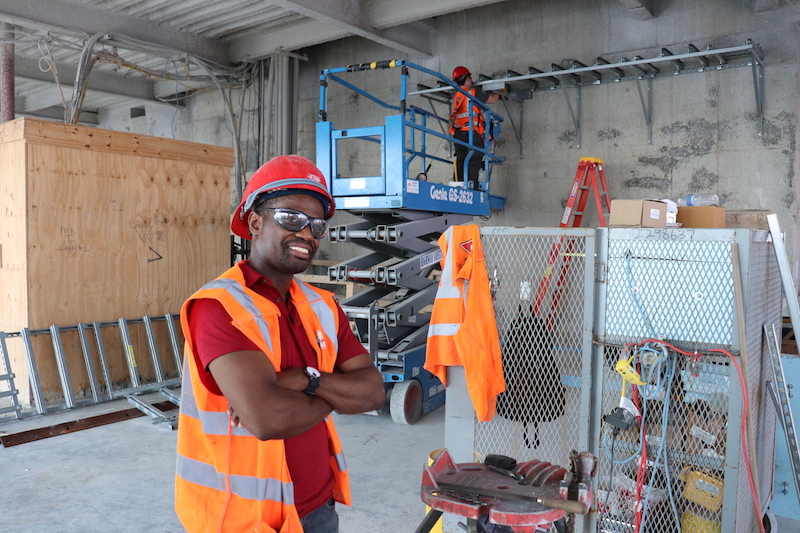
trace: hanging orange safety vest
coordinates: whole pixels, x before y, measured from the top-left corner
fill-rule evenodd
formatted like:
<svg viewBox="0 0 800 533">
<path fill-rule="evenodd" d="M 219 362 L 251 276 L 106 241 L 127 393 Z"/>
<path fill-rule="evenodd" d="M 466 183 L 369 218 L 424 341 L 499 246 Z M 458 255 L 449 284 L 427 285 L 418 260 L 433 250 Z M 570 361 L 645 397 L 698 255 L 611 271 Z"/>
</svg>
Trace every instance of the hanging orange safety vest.
<svg viewBox="0 0 800 533">
<path fill-rule="evenodd" d="M 186 339 L 181 404 L 179 418 L 175 503 L 176 511 L 188 533 L 223 533 L 258 532 L 302 533 L 303 529 L 294 503 L 294 488 L 287 466 L 283 440 L 260 441 L 244 428 L 231 428 L 227 411 L 228 403 L 224 396 L 209 392 L 200 379 L 188 324 L 188 306 L 193 299 L 208 298 L 218 300 L 232 318 L 232 324 L 261 349 L 279 372 L 282 352 L 278 340 L 278 307 L 247 287 L 240 266 L 236 265 L 192 295 L 184 305 L 181 314 L 182 328 Z M 294 280 L 290 288 L 290 294 L 310 342 L 317 354 L 318 368 L 324 372 L 333 372 L 338 350 L 338 312 L 332 294 Z M 331 417 L 325 419 L 331 453 L 330 463 L 335 475 L 334 498 L 340 503 L 351 505 L 349 480 L 340 442 Z"/>
<path fill-rule="evenodd" d="M 486 270 L 478 225 L 452 226 L 439 238 L 439 245 L 443 252 L 442 273 L 432 311 L 428 332 L 425 368 L 439 378 L 446 387 L 446 366 L 463 366 L 468 390 L 479 421 L 491 420 L 495 412 L 497 395 L 505 390 L 500 343 L 494 314 L 488 275 Z"/>
<path fill-rule="evenodd" d="M 456 130 L 464 130 L 468 129 L 469 123 L 469 115 L 468 108 L 469 98 L 461 92 L 457 92 L 453 98 L 450 126 L 450 134 L 454 135 Z M 473 105 L 473 117 L 474 131 L 483 137 L 485 130 L 485 119 L 483 114 L 478 107 Z M 474 88 L 468 91 L 473 97 L 477 93 Z"/>
</svg>

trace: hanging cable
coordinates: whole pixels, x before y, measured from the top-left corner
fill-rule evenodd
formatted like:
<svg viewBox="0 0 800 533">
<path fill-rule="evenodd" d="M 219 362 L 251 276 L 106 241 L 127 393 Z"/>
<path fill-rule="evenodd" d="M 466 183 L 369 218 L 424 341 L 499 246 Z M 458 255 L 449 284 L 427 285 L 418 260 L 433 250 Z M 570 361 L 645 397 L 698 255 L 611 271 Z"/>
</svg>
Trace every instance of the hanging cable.
<svg viewBox="0 0 800 533">
<path fill-rule="evenodd" d="M 177 52 L 127 37 L 107 34 L 95 34 L 84 43 L 76 74 L 72 99 L 66 106 L 65 121 L 69 123 L 77 123 L 88 87 L 89 72 L 97 61 L 114 63 L 119 67 L 127 67 L 154 79 L 173 80 L 180 83 L 188 81 L 189 76 L 182 77 L 167 71 L 155 71 L 137 66 L 123 59 L 119 54 L 119 48 L 137 50 L 175 57 Z M 191 76 L 192 81 L 210 82 L 217 87 L 223 99 L 229 129 L 233 137 L 233 146 L 235 154 L 234 179 L 237 193 L 240 197 L 244 188 L 240 141 L 232 104 L 224 89 L 235 86 L 243 87 L 253 71 L 253 64 L 234 68 L 226 67 L 182 53 L 179 60 L 186 65 L 187 72 L 190 64 L 198 66 L 205 72 L 206 76 Z M 106 49 L 94 50 L 99 45 L 113 47 L 110 51 Z"/>
<path fill-rule="evenodd" d="M 625 254 L 626 262 L 626 275 L 629 291 L 633 300 L 642 316 L 651 336 L 655 337 L 657 336 L 653 326 L 642 304 L 639 287 L 634 284 L 632 269 L 632 254 L 630 250 L 627 250 Z"/>
<path fill-rule="evenodd" d="M 62 105 L 62 106 L 66 111 L 67 104 L 60 78 L 59 79 L 58 70 L 55 61 L 52 56 L 52 40 L 49 35 L 39 39 L 37 45 L 42 56 L 39 60 L 39 69 L 43 72 L 51 72 L 53 75 Z M 46 65 L 46 68 L 42 65 Z"/>
<path fill-rule="evenodd" d="M 659 468 L 659 464 L 663 459 L 667 490 L 678 533 L 680 533 L 680 519 L 672 492 L 669 471 L 669 465 L 666 454 L 666 448 L 667 431 L 673 383 L 677 368 L 677 364 L 675 352 L 668 353 L 665 346 L 661 345 L 659 352 L 659 358 L 653 362 L 649 374 L 648 383 L 652 380 L 653 371 L 658 368 L 660 374 L 659 381 L 666 378 L 666 383 L 661 382 L 656 391 L 647 399 L 652 400 L 663 393 L 664 397 L 661 418 L 661 429 L 659 446 L 653 464 L 643 506 L 641 529 L 644 530 L 648 515 L 649 506 L 652 500 L 656 474 Z M 645 345 L 641 348 L 655 351 L 650 345 Z"/>
<path fill-rule="evenodd" d="M 742 456 L 745 463 L 748 482 L 751 494 L 758 526 L 761 533 L 766 533 L 761 519 L 762 515 L 760 507 L 757 499 L 747 447 L 747 440 L 746 421 L 743 415 L 741 426 L 741 442 Z M 704 351 L 706 354 L 719 353 L 727 356 L 736 370 L 738 375 L 741 388 L 743 401 L 742 412 L 747 413 L 749 404 L 746 385 L 744 379 L 741 369 L 733 354 L 723 349 L 713 348 Z M 678 353 L 694 358 L 698 357 L 698 352 L 690 352 L 682 350 L 665 341 L 654 339 L 648 339 L 639 344 L 642 345 L 650 343 L 660 344 Z"/>
</svg>

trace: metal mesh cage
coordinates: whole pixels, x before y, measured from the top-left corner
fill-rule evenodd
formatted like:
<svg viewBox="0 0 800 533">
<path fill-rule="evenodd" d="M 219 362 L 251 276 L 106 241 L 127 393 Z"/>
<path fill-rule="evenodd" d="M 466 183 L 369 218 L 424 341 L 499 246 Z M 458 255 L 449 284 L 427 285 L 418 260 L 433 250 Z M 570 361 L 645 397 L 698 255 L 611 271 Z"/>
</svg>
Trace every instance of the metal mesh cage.
<svg viewBox="0 0 800 533">
<path fill-rule="evenodd" d="M 756 519 L 747 473 L 742 436 L 743 399 L 742 382 L 749 398 L 753 429 L 753 472 L 762 506 L 770 499 L 774 450 L 775 412 L 758 391 L 766 379 L 768 355 L 762 345 L 761 326 L 780 321 L 780 281 L 774 254 L 765 232 L 750 230 L 610 230 L 607 245 L 607 281 L 599 312 L 604 326 L 596 333 L 605 343 L 598 351 L 603 358 L 601 412 L 610 414 L 620 402 L 622 378 L 615 368 L 616 361 L 631 357 L 624 345 L 658 337 L 687 352 L 719 348 L 732 352 L 745 374 L 741 377 L 729 357 L 722 354 L 691 356 L 667 350 L 672 366 L 668 373 L 665 366 L 638 366 L 642 374 L 651 370 L 672 376 L 671 386 L 647 402 L 642 428 L 616 432 L 606 422 L 600 427 L 600 469 L 596 499 L 597 532 L 633 532 L 638 520 L 641 531 L 664 532 L 683 531 L 751 531 Z M 633 505 L 636 492 L 640 490 L 644 513 L 637 516 Z M 738 305 L 744 307 L 743 332 L 739 331 Z M 737 273 L 741 281 L 742 299 L 737 302 Z"/>
<path fill-rule="evenodd" d="M 586 309 L 587 240 L 585 230 L 577 234 L 569 230 L 530 232 L 503 227 L 503 233 L 483 233 L 482 240 L 494 297 L 495 316 L 501 341 L 506 390 L 497 399 L 497 413 L 493 420 L 477 424 L 475 431 L 475 450 L 480 457 L 492 452 L 507 455 L 520 461 L 537 460 L 564 465 L 571 449 L 579 448 L 581 439 L 579 420 L 585 392 L 581 387 L 584 364 Z"/>
<path fill-rule="evenodd" d="M 735 318 L 730 242 L 720 242 L 677 240 L 646 240 L 610 239 L 608 246 L 608 290 L 606 310 L 606 342 L 620 344 L 656 336 L 684 341 L 683 347 L 695 349 L 731 346 Z"/>
<path fill-rule="evenodd" d="M 644 506 L 640 515 L 641 531 L 656 532 L 673 532 L 678 530 L 676 523 L 681 523 L 681 531 L 718 531 L 722 516 L 724 468 L 729 430 L 736 438 L 737 428 L 728 425 L 730 387 L 738 386 L 738 378 L 730 376 L 731 368 L 725 357 L 704 355 L 693 360 L 669 350 L 665 355 L 672 363 L 669 375 L 665 372 L 663 386 L 658 392 L 650 390 L 654 398 L 642 402 L 643 432 L 636 426 L 616 434 L 610 424 L 602 424 L 600 466 L 596 494 L 597 532 L 634 532 L 636 522 L 636 494 L 638 489 Z M 630 356 L 621 346 L 605 346 L 604 352 L 602 411 L 609 414 L 619 405 L 622 379 L 614 368 L 615 361 Z M 655 365 L 656 372 L 662 371 L 666 366 Z M 627 396 L 632 394 L 628 384 Z"/>
<path fill-rule="evenodd" d="M 767 232 L 741 229 L 732 230 L 619 228 L 590 230 L 547 228 L 482 228 L 482 238 L 500 336 L 507 390 L 498 400 L 497 414 L 491 422 L 464 424 L 465 411 L 453 408 L 452 429 L 445 445 L 481 458 L 491 452 L 519 459 L 564 463 L 571 448 L 595 453 L 600 461 L 593 513 L 575 521 L 576 531 L 631 533 L 635 530 L 651 533 L 690 532 L 750 532 L 755 525 L 756 515 L 748 480 L 742 436 L 744 389 L 749 397 L 753 429 L 753 473 L 762 509 L 771 497 L 776 412 L 760 392 L 769 375 L 769 355 L 763 344 L 762 326 L 781 321 L 781 280 Z M 620 403 L 625 368 L 616 369 L 619 360 L 628 361 L 647 384 L 636 391 L 642 424 L 633 416 L 633 429 L 607 422 Z M 451 391 L 467 398 L 463 389 L 448 390 L 448 414 Z M 624 396 L 635 397 L 630 383 Z M 644 344 L 654 337 L 662 342 Z"/>
</svg>

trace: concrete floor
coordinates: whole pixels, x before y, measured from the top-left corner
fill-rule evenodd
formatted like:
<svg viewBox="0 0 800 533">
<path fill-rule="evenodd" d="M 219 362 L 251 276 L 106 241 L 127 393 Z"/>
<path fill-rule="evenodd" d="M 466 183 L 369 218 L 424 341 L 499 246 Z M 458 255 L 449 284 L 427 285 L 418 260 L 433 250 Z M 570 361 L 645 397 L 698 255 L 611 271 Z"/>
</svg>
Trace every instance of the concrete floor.
<svg viewBox="0 0 800 533">
<path fill-rule="evenodd" d="M 116 533 L 171 533 L 184 531 L 173 510 L 173 485 L 176 433 L 161 425 L 154 425 L 145 417 L 0 449 L 0 533 L 62 533 L 93 532 Z M 421 473 L 430 451 L 444 446 L 444 408 L 439 408 L 411 427 L 394 424 L 389 416 L 358 415 L 354 416 L 335 415 L 350 471 L 354 503 L 352 507 L 338 506 L 342 533 L 392 533 L 414 531 L 426 512 L 419 496 Z M 0 425 L 0 431 L 8 431 L 13 423 Z"/>
<path fill-rule="evenodd" d="M 11 447 L 0 449 L 0 533 L 67 533 L 90 532 L 119 533 L 175 533 L 183 530 L 173 510 L 173 485 L 176 433 L 143 417 Z M 445 408 L 439 408 L 412 426 L 396 425 L 389 416 L 335 415 L 351 475 L 354 504 L 350 507 L 339 506 L 342 533 L 402 533 L 414 531 L 426 512 L 419 496 L 420 474 L 430 452 L 444 446 Z M 777 533 L 800 533 L 800 522 L 777 516 Z M 0 425 L 0 432 L 18 431 L 35 423 L 36 419 Z M 62 421 L 62 414 L 39 418 L 54 424 Z M 107 411 L 112 407 L 107 404 L 91 409 Z"/>
</svg>

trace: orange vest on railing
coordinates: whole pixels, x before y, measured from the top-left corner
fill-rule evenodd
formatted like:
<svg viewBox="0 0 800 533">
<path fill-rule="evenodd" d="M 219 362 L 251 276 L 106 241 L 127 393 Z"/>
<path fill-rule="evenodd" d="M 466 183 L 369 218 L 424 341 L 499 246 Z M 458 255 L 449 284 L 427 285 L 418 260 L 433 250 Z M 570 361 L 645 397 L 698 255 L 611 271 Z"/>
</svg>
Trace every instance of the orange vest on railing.
<svg viewBox="0 0 800 533">
<path fill-rule="evenodd" d="M 184 304 L 181 314 L 182 328 L 186 339 L 182 396 L 179 418 L 175 503 L 176 511 L 188 533 L 244 532 L 271 533 L 302 533 L 303 529 L 294 503 L 294 487 L 287 467 L 283 440 L 260 441 L 244 428 L 232 428 L 227 412 L 228 402 L 224 396 L 211 393 L 200 380 L 188 324 L 188 305 L 193 299 L 210 298 L 220 302 L 232 318 L 233 325 L 262 350 L 276 370 L 280 372 L 281 350 L 278 340 L 278 307 L 246 286 L 238 264 L 200 289 Z M 290 294 L 311 344 L 317 353 L 318 367 L 323 372 L 333 372 L 338 350 L 338 311 L 332 294 L 295 280 L 290 287 Z M 334 499 L 350 506 L 349 480 L 340 442 L 331 417 L 325 419 L 331 453 L 330 463 L 335 475 Z"/>
<path fill-rule="evenodd" d="M 468 110 L 469 98 L 461 92 L 456 92 L 453 98 L 452 106 L 451 119 L 450 134 L 454 135 L 456 130 L 464 130 L 468 129 L 469 123 L 469 112 Z M 473 117 L 474 131 L 479 135 L 483 136 L 485 132 L 485 119 L 483 114 L 478 107 L 473 105 Z M 474 88 L 468 91 L 473 97 L 477 93 Z"/>
<path fill-rule="evenodd" d="M 501 351 L 488 278 L 480 238 L 480 229 L 475 225 L 451 226 L 438 240 L 443 253 L 442 273 L 432 311 L 429 327 L 424 368 L 434 374 L 446 385 L 446 366 L 463 366 L 468 390 L 479 421 L 491 420 L 496 410 L 496 396 L 505 390 Z"/>
</svg>

